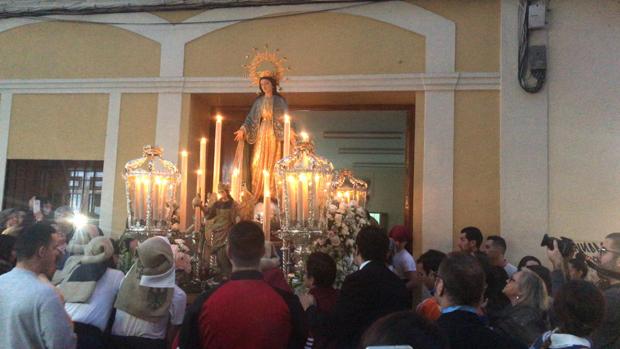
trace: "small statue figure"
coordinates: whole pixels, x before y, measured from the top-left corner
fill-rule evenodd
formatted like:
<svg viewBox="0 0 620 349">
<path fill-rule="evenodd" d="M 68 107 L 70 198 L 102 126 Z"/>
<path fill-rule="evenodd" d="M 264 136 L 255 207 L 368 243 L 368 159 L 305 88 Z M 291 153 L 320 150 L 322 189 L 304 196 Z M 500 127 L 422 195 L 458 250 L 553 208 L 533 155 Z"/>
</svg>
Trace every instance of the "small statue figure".
<svg viewBox="0 0 620 349">
<path fill-rule="evenodd" d="M 205 230 L 204 234 L 206 242 L 206 254 L 209 259 L 214 259 L 217 263 L 217 267 L 223 276 L 228 276 L 232 270 L 232 266 L 226 254 L 226 246 L 230 229 L 237 221 L 238 217 L 236 204 L 234 200 L 230 195 L 230 187 L 225 184 L 220 184 L 218 188 L 218 194 L 212 193 L 207 203 L 206 207 L 200 206 L 204 213 L 205 225 Z"/>
</svg>

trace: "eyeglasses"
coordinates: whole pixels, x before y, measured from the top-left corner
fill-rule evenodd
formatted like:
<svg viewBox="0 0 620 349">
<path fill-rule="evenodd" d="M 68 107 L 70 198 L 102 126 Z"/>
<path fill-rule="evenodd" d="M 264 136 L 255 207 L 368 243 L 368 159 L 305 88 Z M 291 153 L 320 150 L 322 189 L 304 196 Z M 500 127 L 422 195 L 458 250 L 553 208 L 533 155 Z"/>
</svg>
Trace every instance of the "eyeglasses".
<svg viewBox="0 0 620 349">
<path fill-rule="evenodd" d="M 601 245 L 600 247 L 599 254 L 600 255 L 602 255 L 609 252 L 610 253 L 618 255 L 620 255 L 620 252 L 618 251 L 610 250 Z"/>
</svg>

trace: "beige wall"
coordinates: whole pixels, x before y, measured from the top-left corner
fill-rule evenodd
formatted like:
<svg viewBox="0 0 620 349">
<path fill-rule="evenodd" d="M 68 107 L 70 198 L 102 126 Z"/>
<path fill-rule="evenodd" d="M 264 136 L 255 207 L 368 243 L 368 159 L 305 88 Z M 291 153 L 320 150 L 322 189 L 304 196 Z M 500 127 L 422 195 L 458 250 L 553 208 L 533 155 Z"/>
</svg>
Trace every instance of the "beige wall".
<svg viewBox="0 0 620 349">
<path fill-rule="evenodd" d="M 124 181 L 122 177 L 124 166 L 128 161 L 142 156 L 142 146 L 150 144 L 154 144 L 157 112 L 157 102 L 158 98 L 156 94 L 123 94 L 121 98 L 121 108 L 119 124 L 118 145 L 116 168 L 116 177 L 114 191 L 114 203 L 112 227 L 113 226 L 112 237 L 117 239 L 123 232 L 125 227 L 127 216 L 127 205 Z"/>
<path fill-rule="evenodd" d="M 480 228 L 485 235 L 495 235 L 500 233 L 499 211 L 500 207 L 499 156 L 499 93 L 495 91 L 459 91 L 455 93 L 454 160 L 454 245 L 458 240 L 459 231 L 464 227 L 473 225 Z"/>
<path fill-rule="evenodd" d="M 69 78 L 108 78 L 131 77 L 154 77 L 159 75 L 160 45 L 155 42 L 138 35 L 112 26 L 71 23 L 48 22 L 23 26 L 0 33 L 0 46 L 3 52 L 11 54 L 1 54 L 0 65 L 0 79 L 46 79 Z"/>
<path fill-rule="evenodd" d="M 104 155 L 108 102 L 108 96 L 101 94 L 88 94 L 26 95 L 22 94 L 13 96 L 8 152 L 9 159 L 103 160 Z"/>
<path fill-rule="evenodd" d="M 262 48 L 268 43 L 272 49 L 279 48 L 292 66 L 291 75 L 327 75 L 352 74 L 409 73 L 425 71 L 425 39 L 421 36 L 388 24 L 356 16 L 328 13 L 320 13 L 289 17 L 249 21 L 230 26 L 206 35 L 191 42 L 186 45 L 185 76 L 243 76 L 245 71 L 242 65 L 248 63 L 244 57 L 252 54 L 252 47 Z"/>
<path fill-rule="evenodd" d="M 500 0 L 445 0 L 441 1 L 433 0 L 405 0 L 408 2 L 429 10 L 454 22 L 456 26 L 456 71 L 479 72 L 499 72 L 501 39 L 500 26 Z"/>
<path fill-rule="evenodd" d="M 415 99 L 415 111 L 414 154 L 413 205 L 413 251 L 416 256 L 421 255 L 423 242 L 422 227 L 423 177 L 424 133 L 424 122 L 425 104 L 424 91 L 416 92 Z"/>
<path fill-rule="evenodd" d="M 550 233 L 557 235 L 562 235 L 581 240 L 600 240 L 607 234 L 620 230 L 620 128 L 620 103 L 618 83 L 620 76 L 618 57 L 620 50 L 620 27 L 618 23 L 620 5 L 618 1 L 605 0 L 597 1 L 595 7 L 590 2 L 568 0 L 551 3 L 552 16 L 549 31 L 549 48 L 548 52 L 550 73 L 547 84 L 549 99 L 549 147 Z"/>
</svg>

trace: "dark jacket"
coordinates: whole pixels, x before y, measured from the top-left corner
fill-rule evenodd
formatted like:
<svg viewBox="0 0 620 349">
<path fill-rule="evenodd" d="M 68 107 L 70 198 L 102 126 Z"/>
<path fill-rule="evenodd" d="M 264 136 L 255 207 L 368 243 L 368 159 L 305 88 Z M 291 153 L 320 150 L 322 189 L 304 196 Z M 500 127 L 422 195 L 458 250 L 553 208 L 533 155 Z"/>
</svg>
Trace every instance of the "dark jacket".
<svg viewBox="0 0 620 349">
<path fill-rule="evenodd" d="M 620 284 L 609 286 L 603 293 L 606 304 L 606 313 L 603 322 L 591 336 L 594 349 L 620 349 Z M 560 270 L 552 270 L 551 275 L 554 293 L 558 291 L 567 281 L 564 273 Z"/>
<path fill-rule="evenodd" d="M 547 319 L 546 313 L 533 307 L 522 305 L 510 306 L 503 311 L 493 325 L 497 332 L 512 338 L 524 346 L 528 347 L 534 343 L 541 334 L 549 330 L 549 325 Z"/>
<path fill-rule="evenodd" d="M 363 332 L 377 319 L 390 313 L 407 309 L 408 293 L 402 281 L 382 263 L 377 261 L 371 261 L 360 270 L 348 276 L 343 283 L 339 297 L 331 314 L 322 314 L 312 305 L 307 311 L 310 326 L 317 334 L 331 338 L 336 341 L 338 348 L 355 348 Z"/>
<path fill-rule="evenodd" d="M 437 323 L 441 330 L 449 341 L 451 349 L 508 349 L 527 348 L 519 345 L 510 339 L 502 336 L 484 325 L 478 315 L 467 311 L 458 310 L 446 314 L 442 314 L 438 320 Z"/>
<path fill-rule="evenodd" d="M 606 289 L 603 293 L 606 303 L 606 313 L 603 322 L 592 335 L 593 347 L 595 349 L 620 349 L 620 284 L 616 284 Z"/>
</svg>

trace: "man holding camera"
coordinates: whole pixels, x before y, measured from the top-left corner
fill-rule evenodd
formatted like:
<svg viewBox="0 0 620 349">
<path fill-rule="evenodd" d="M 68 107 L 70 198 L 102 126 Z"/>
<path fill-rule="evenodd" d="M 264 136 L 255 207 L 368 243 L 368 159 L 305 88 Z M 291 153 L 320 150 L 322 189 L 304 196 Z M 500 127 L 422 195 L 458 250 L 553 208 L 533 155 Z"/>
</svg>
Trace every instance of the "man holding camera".
<svg viewBox="0 0 620 349">
<path fill-rule="evenodd" d="M 599 258 L 599 265 L 595 268 L 602 282 L 601 285 L 605 284 L 605 288 L 603 292 L 606 302 L 606 314 L 602 324 L 592 335 L 593 344 L 593 348 L 598 349 L 605 349 L 620 348 L 620 233 L 610 233 L 600 245 Z M 558 246 L 558 240 L 553 240 L 553 249 L 548 249 L 547 254 L 553 266 L 552 277 L 554 286 L 553 286 L 554 293 L 562 283 L 566 280 L 565 273 L 567 261 L 571 256 L 561 252 L 563 249 Z"/>
</svg>

